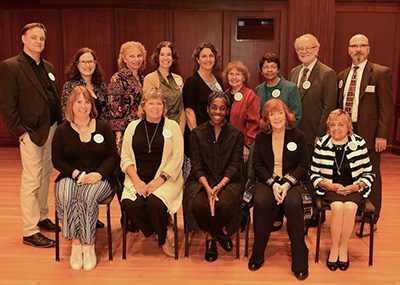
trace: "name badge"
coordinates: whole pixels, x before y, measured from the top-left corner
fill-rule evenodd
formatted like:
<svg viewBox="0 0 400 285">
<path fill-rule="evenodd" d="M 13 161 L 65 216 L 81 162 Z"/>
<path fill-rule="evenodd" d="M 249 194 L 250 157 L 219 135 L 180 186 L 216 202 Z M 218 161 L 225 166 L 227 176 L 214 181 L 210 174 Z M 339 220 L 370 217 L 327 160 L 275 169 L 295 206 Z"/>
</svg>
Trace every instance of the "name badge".
<svg viewBox="0 0 400 285">
<path fill-rule="evenodd" d="M 297 148 L 297 144 L 294 142 L 289 142 L 287 145 L 287 149 L 290 151 L 295 151 Z"/>
<path fill-rule="evenodd" d="M 237 101 L 241 101 L 243 97 L 243 94 L 239 92 L 237 92 L 236 94 L 235 92 L 234 99 Z"/>
<path fill-rule="evenodd" d="M 367 85 L 367 88 L 366 86 L 365 92 L 372 93 L 376 92 L 375 91 L 375 85 Z"/>
<path fill-rule="evenodd" d="M 48 75 L 49 78 L 53 81 L 55 81 L 55 77 L 53 73 L 49 72 Z"/>
<path fill-rule="evenodd" d="M 340 80 L 338 86 L 338 87 L 340 90 L 343 86 L 343 80 Z"/>
<path fill-rule="evenodd" d="M 274 98 L 278 98 L 280 95 L 280 90 L 276 89 L 272 91 L 272 97 Z"/>
<path fill-rule="evenodd" d="M 172 136 L 172 132 L 170 130 L 166 129 L 164 129 L 162 133 L 162 135 L 166 138 L 171 138 Z"/>
<path fill-rule="evenodd" d="M 305 81 L 302 85 L 303 88 L 307 90 L 308 89 L 312 86 L 311 85 L 310 81 L 306 80 L 308 81 Z"/>
<path fill-rule="evenodd" d="M 97 134 L 95 135 L 94 135 L 93 139 L 96 143 L 101 144 L 103 141 L 104 143 L 104 138 L 101 134 Z"/>
<path fill-rule="evenodd" d="M 179 78 L 175 78 L 175 81 L 178 86 L 181 87 L 183 83 L 181 79 Z"/>
</svg>

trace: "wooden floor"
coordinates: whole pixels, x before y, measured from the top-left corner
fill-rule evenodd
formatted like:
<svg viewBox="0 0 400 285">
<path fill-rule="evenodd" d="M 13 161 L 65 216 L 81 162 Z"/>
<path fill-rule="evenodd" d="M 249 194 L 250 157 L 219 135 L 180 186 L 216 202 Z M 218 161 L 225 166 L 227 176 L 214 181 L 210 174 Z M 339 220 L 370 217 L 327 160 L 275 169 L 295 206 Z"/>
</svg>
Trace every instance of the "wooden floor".
<svg viewBox="0 0 400 285">
<path fill-rule="evenodd" d="M 0 284 L 9 284 L 156 284 L 285 284 L 297 282 L 291 271 L 290 248 L 286 228 L 272 234 L 266 252 L 266 262 L 258 272 L 250 272 L 247 268 L 248 260 L 243 258 L 244 250 L 244 235 L 241 235 L 240 260 L 235 259 L 234 252 L 228 253 L 219 248 L 219 259 L 213 263 L 209 263 L 204 260 L 205 239 L 203 233 L 199 232 L 192 239 L 189 258 L 184 257 L 184 241 L 182 211 L 178 215 L 179 237 L 179 261 L 167 257 L 152 238 L 146 239 L 140 234 L 128 234 L 128 247 L 127 260 L 122 260 L 122 230 L 120 226 L 120 214 L 118 202 L 114 200 L 111 207 L 114 262 L 108 261 L 107 235 L 105 228 L 97 232 L 96 251 L 99 265 L 92 271 L 88 272 L 83 270 L 73 271 L 69 266 L 70 244 L 62 238 L 61 245 L 61 262 L 54 262 L 54 248 L 46 249 L 38 249 L 22 244 L 22 222 L 19 205 L 19 190 L 21 167 L 18 148 L 0 148 L 0 191 L 1 195 L 0 210 Z M 320 263 L 314 263 L 316 229 L 312 227 L 306 240 L 309 250 L 309 264 L 310 276 L 306 282 L 320 284 L 400 284 L 400 157 L 385 153 L 382 158 L 383 188 L 383 208 L 375 238 L 374 263 L 372 267 L 368 267 L 368 238 L 359 239 L 353 234 L 349 244 L 350 269 L 345 272 L 330 272 L 325 264 L 329 246 L 329 225 L 325 223 L 322 231 Z M 49 194 L 50 218 L 54 221 L 54 196 L 51 183 L 51 190 Z M 100 206 L 100 219 L 105 222 L 105 206 Z M 55 171 L 52 175 L 52 181 L 57 176 Z M 252 245 L 252 230 L 250 242 Z"/>
</svg>

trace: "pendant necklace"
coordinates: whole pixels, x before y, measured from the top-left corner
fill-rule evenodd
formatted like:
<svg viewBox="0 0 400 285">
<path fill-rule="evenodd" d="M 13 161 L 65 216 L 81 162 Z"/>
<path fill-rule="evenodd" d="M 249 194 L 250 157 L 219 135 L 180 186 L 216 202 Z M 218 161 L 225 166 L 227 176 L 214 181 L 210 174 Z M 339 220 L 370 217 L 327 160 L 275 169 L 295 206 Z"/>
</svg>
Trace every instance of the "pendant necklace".
<svg viewBox="0 0 400 285">
<path fill-rule="evenodd" d="M 89 119 L 89 121 L 86 126 L 83 126 L 79 125 L 74 121 L 72 121 L 72 124 L 78 128 L 78 130 L 83 132 L 84 131 L 89 128 L 91 121 L 91 119 Z"/>
<path fill-rule="evenodd" d="M 345 144 L 343 147 L 343 152 L 340 164 L 339 166 L 336 158 L 336 152 L 335 154 L 334 161 L 337 168 L 337 171 L 338 175 L 341 175 L 340 170 L 342 166 L 344 160 L 345 152 Z M 336 146 L 338 150 L 341 150 L 342 148 L 342 146 L 338 147 L 339 146 Z"/>
<path fill-rule="evenodd" d="M 144 120 L 145 129 L 146 137 L 148 145 L 148 152 L 150 155 L 151 151 L 151 146 L 153 141 L 159 125 L 159 122 L 157 125 L 152 137 L 150 141 L 149 142 L 149 137 L 147 127 L 146 120 Z"/>
</svg>

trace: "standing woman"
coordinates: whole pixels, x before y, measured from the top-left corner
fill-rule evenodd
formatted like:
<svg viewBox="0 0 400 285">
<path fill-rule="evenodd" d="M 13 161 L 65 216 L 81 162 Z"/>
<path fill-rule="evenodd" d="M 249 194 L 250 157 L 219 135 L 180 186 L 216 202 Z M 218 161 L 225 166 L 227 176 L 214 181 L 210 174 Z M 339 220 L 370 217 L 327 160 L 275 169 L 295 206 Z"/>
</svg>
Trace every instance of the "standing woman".
<svg viewBox="0 0 400 285">
<path fill-rule="evenodd" d="M 176 213 L 180 207 L 182 200 L 182 191 L 183 181 L 182 174 L 183 152 L 183 138 L 179 126 L 176 122 L 165 117 L 167 110 L 166 101 L 161 90 L 153 87 L 144 92 L 139 108 L 139 119 L 130 123 L 126 131 L 121 156 L 121 170 L 126 173 L 123 192 L 121 201 L 122 207 L 146 237 L 150 237 L 153 233 L 157 233 L 158 243 L 168 256 L 174 257 L 173 231 L 172 227 L 168 225 L 170 215 Z"/>
<path fill-rule="evenodd" d="M 250 74 L 246 66 L 240 61 L 233 61 L 228 64 L 222 74 L 224 81 L 228 83 L 230 87 L 226 92 L 231 95 L 231 101 L 232 103 L 229 116 L 229 122 L 243 131 L 245 137 L 245 141 L 243 153 L 244 155 L 244 161 L 246 162 L 248 158 L 250 146 L 254 143 L 255 137 L 258 132 L 258 128 L 260 115 L 260 98 L 255 94 L 253 90 L 247 87 L 250 76 Z"/>
<path fill-rule="evenodd" d="M 353 127 L 350 115 L 341 109 L 338 109 L 331 112 L 327 120 L 327 134 L 318 140 L 314 152 L 311 170 L 311 178 L 316 194 L 320 196 L 322 200 L 329 204 L 332 211 L 330 219 L 331 241 L 331 245 L 330 252 L 327 259 L 327 266 L 329 270 L 334 271 L 338 268 L 343 271 L 347 270 L 349 266 L 348 246 L 348 242 L 353 229 L 357 208 L 362 206 L 365 198 L 367 198 L 371 191 L 371 187 L 375 176 L 372 171 L 372 167 L 368 156 L 368 152 L 365 140 L 353 133 Z"/>
<path fill-rule="evenodd" d="M 233 250 L 233 245 L 230 237 L 236 230 L 240 223 L 242 216 L 240 209 L 240 204 L 244 188 L 241 173 L 244 139 L 243 133 L 236 127 L 226 121 L 226 117 L 229 111 L 230 101 L 229 97 L 224 91 L 210 93 L 207 109 L 210 120 L 195 128 L 191 134 L 190 143 L 192 158 L 192 169 L 184 190 L 184 214 L 186 231 L 191 231 L 200 228 L 207 232 L 205 259 L 209 262 L 215 261 L 218 256 L 217 245 L 217 240 L 222 248 L 228 252 Z"/>
<path fill-rule="evenodd" d="M 128 124 L 132 121 L 138 119 L 138 109 L 142 94 L 143 78 L 141 71 L 145 69 L 146 65 L 146 51 L 143 45 L 139 42 L 130 41 L 125 43 L 121 46 L 118 61 L 119 71 L 114 74 L 111 79 L 108 87 L 109 119 L 109 124 L 112 130 L 114 131 L 119 152 L 120 152 L 122 144 L 123 134 Z"/>
<path fill-rule="evenodd" d="M 205 42 L 199 44 L 195 49 L 192 55 L 197 71 L 190 77 L 186 81 L 183 90 L 183 99 L 187 123 L 187 127 L 185 130 L 185 154 L 190 157 L 189 137 L 192 130 L 203 123 L 207 122 L 209 118 L 208 116 L 207 109 L 208 97 L 211 92 L 223 91 L 223 84 L 221 78 L 213 74 L 213 68 L 216 66 L 220 56 L 218 51 L 212 43 Z"/>
<path fill-rule="evenodd" d="M 62 100 L 61 105 L 63 120 L 65 120 L 65 112 L 70 92 L 77 86 L 84 86 L 90 91 L 93 97 L 98 114 L 98 118 L 101 120 L 108 120 L 107 93 L 107 87 L 104 81 L 102 69 L 97 61 L 97 57 L 95 51 L 87 47 L 83 47 L 76 52 L 72 58 L 70 63 L 66 69 L 66 81 L 63 87 L 62 94 Z"/>
<path fill-rule="evenodd" d="M 63 226 L 63 236 L 68 240 L 72 240 L 72 248 L 70 260 L 71 269 L 78 270 L 83 266 L 85 270 L 92 270 L 97 264 L 94 246 L 95 242 L 96 224 L 98 216 L 98 203 L 108 197 L 112 192 L 112 188 L 107 180 L 111 175 L 118 161 L 118 155 L 113 134 L 107 123 L 100 120 L 96 120 L 97 112 L 91 92 L 85 87 L 79 86 L 74 88 L 69 97 L 66 108 L 66 122 L 57 128 L 52 143 L 52 161 L 54 166 L 60 173 L 55 181 L 55 203 L 57 211 Z"/>
<path fill-rule="evenodd" d="M 264 262 L 265 249 L 272 231 L 273 224 L 278 213 L 282 208 L 287 218 L 287 229 L 291 243 L 292 265 L 292 270 L 297 278 L 301 280 L 308 278 L 308 249 L 304 240 L 304 227 L 302 197 L 305 192 L 301 186 L 307 179 L 309 165 L 308 160 L 308 150 L 304 133 L 294 127 L 295 123 L 294 115 L 282 101 L 277 99 L 271 99 L 264 106 L 260 123 L 260 131 L 256 137 L 254 152 L 253 163 L 256 176 L 260 182 L 254 188 L 254 209 L 253 213 L 255 238 L 253 248 L 253 252 L 247 267 L 252 271 L 258 270 Z"/>
<path fill-rule="evenodd" d="M 266 102 L 273 98 L 282 100 L 285 104 L 295 116 L 296 122 L 296 128 L 300 121 L 302 114 L 302 108 L 300 94 L 299 90 L 296 84 L 286 80 L 280 75 L 280 62 L 279 58 L 276 54 L 272 53 L 267 53 L 259 60 L 259 66 L 261 73 L 266 79 L 266 81 L 262 83 L 255 88 L 255 93 L 261 98 L 260 115 L 262 112 L 262 108 Z"/>
<path fill-rule="evenodd" d="M 162 41 L 156 47 L 150 59 L 157 67 L 157 70 L 147 75 L 144 79 L 144 83 L 143 90 L 145 91 L 152 87 L 160 88 L 162 91 L 167 104 L 168 111 L 167 112 L 167 117 L 177 122 L 181 129 L 183 135 L 186 123 L 182 99 L 182 92 L 183 82 L 182 77 L 170 71 L 171 67 L 177 65 L 179 56 L 173 44 L 168 41 Z"/>
</svg>

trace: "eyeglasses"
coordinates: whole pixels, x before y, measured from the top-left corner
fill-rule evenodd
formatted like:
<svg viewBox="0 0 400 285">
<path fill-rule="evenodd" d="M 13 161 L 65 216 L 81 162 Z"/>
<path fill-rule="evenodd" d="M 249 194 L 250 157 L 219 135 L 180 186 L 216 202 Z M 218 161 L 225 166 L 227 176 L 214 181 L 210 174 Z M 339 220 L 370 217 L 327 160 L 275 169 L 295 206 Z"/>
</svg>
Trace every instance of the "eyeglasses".
<svg viewBox="0 0 400 285">
<path fill-rule="evenodd" d="M 85 61 L 82 60 L 78 61 L 78 62 L 83 65 L 89 64 L 87 65 L 92 65 L 96 63 L 96 61 L 91 60 Z"/>
<path fill-rule="evenodd" d="M 304 51 L 304 50 L 308 52 L 313 49 L 318 47 L 316 46 L 309 46 L 305 47 L 300 47 L 296 48 L 296 51 L 300 52 Z"/>
<path fill-rule="evenodd" d="M 369 46 L 369 44 L 352 44 L 354 45 L 349 45 L 350 48 L 365 48 Z"/>
</svg>

